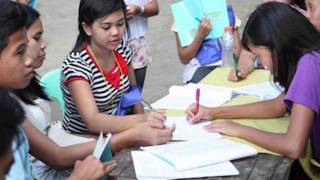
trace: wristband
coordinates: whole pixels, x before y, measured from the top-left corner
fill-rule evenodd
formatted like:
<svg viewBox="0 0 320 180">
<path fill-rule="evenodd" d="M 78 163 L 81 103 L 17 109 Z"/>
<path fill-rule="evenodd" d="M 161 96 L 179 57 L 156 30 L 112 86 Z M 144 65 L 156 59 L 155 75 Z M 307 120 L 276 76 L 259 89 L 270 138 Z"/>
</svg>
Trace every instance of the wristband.
<svg viewBox="0 0 320 180">
<path fill-rule="evenodd" d="M 142 4 L 140 7 L 140 11 L 139 15 L 142 15 L 144 11 L 144 6 Z"/>
</svg>

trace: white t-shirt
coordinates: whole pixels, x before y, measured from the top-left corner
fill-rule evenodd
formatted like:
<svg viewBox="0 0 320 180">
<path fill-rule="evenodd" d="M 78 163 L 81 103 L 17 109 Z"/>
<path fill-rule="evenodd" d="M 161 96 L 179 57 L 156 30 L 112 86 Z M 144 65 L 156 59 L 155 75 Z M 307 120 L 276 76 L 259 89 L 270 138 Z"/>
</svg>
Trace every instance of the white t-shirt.
<svg viewBox="0 0 320 180">
<path fill-rule="evenodd" d="M 146 33 L 148 29 L 148 18 L 146 17 L 138 16 L 134 16 L 133 18 L 128 21 L 130 32 L 130 39 L 137 39 L 141 37 L 145 36 Z M 125 3 L 128 5 L 136 5 L 143 6 L 150 2 L 152 0 L 125 0 Z"/>
</svg>

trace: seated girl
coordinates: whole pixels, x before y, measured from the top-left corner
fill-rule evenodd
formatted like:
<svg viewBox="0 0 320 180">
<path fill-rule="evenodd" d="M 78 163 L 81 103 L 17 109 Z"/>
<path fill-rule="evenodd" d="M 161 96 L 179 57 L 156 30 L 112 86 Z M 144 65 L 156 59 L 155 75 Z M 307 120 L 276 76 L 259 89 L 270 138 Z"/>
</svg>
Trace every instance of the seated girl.
<svg viewBox="0 0 320 180">
<path fill-rule="evenodd" d="M 257 58 L 257 57 L 244 49 L 242 49 L 240 53 L 239 60 L 239 62 L 237 72 L 233 69 L 229 74 L 228 79 L 230 81 L 239 81 L 243 79 L 249 74 L 253 71 L 254 68 L 259 68 L 268 69 L 269 67 L 262 65 L 260 61 L 255 59 Z M 308 8 L 307 9 L 304 0 L 264 0 L 267 1 L 277 1 L 282 3 L 289 4 L 300 12 L 307 17 L 310 21 L 315 27 L 319 27 L 320 23 L 318 22 L 320 21 L 314 20 L 320 18 L 320 13 L 311 13 L 311 5 L 307 5 L 310 7 Z M 320 0 L 316 0 L 311 2 L 313 11 L 317 11 L 313 9 L 315 9 L 320 6 L 316 4 L 320 4 Z M 311 0 L 307 0 L 305 1 L 309 1 Z"/>
<path fill-rule="evenodd" d="M 318 162 L 320 159 L 320 121 L 319 117 L 320 107 L 320 34 L 306 17 L 290 6 L 283 3 L 272 2 L 260 5 L 251 15 L 243 33 L 242 44 L 244 48 L 260 58 L 263 64 L 269 66 L 273 76 L 273 80 L 285 88 L 285 92 L 275 99 L 244 105 L 213 108 L 201 107 L 199 113 L 195 114 L 196 106 L 192 105 L 187 109 L 188 117 L 192 122 L 197 122 L 201 119 L 233 119 L 242 118 L 259 119 L 280 117 L 284 116 L 288 110 L 290 114 L 290 123 L 287 132 L 283 134 L 277 133 L 272 133 L 241 125 L 230 120 L 220 121 L 214 121 L 205 128 L 212 132 L 220 132 L 228 135 L 240 137 L 273 151 L 284 155 L 292 159 L 297 159 L 303 154 L 309 137 L 310 137 L 314 157 Z"/>
<path fill-rule="evenodd" d="M 38 129 L 45 135 L 48 135 L 48 131 L 50 127 L 50 115 L 49 98 L 45 94 L 42 89 L 36 76 L 34 76 L 31 80 L 30 84 L 26 88 L 12 91 L 23 101 L 23 107 L 26 113 L 26 116 L 32 123 Z M 46 46 L 44 40 L 42 36 L 43 32 L 43 28 L 39 13 L 34 9 L 30 7 L 24 6 L 27 14 L 26 19 L 27 35 L 28 41 L 26 53 L 27 58 L 32 60 L 31 66 L 36 69 L 40 67 L 45 59 L 45 50 Z M 40 161 L 35 156 L 29 155 L 33 172 L 34 177 L 38 179 L 65 179 L 71 174 L 63 170 L 58 170 L 45 164 L 45 162 Z M 76 150 L 85 152 L 87 148 L 91 148 L 92 153 L 94 143 L 96 142 L 92 142 L 88 144 L 83 144 L 72 150 L 76 158 L 77 157 L 82 158 L 82 156 L 77 153 L 74 153 Z M 94 161 L 91 156 L 85 161 Z M 29 145 L 24 145 L 25 143 L 20 147 L 26 147 Z M 27 142 L 26 136 L 22 136 Z M 22 172 L 21 177 L 26 175 Z M 17 156 L 17 161 L 19 162 L 18 158 L 21 157 Z M 8 179 L 15 177 L 9 176 Z M 25 152 L 23 153 L 28 153 L 27 149 Z M 36 137 L 40 139 L 42 137 Z M 14 168 L 17 166 L 13 166 Z"/>
<path fill-rule="evenodd" d="M 111 132 L 117 135 L 112 138 L 112 150 L 116 151 L 129 146 L 137 144 L 159 144 L 164 143 L 170 140 L 174 128 L 166 128 L 162 122 L 166 119 L 164 111 L 153 111 L 144 115 L 141 103 L 134 105 L 134 115 L 116 116 L 120 100 L 129 89 L 132 86 L 136 85 L 133 69 L 131 65 L 131 55 L 122 38 L 127 26 L 126 13 L 126 6 L 123 0 L 80 0 L 78 24 L 79 34 L 77 41 L 73 49 L 65 59 L 63 63 L 62 72 L 62 81 L 61 85 L 63 92 L 66 107 L 64 113 L 63 128 L 68 132 L 82 134 L 96 134 L 101 131 L 105 133 Z"/>
</svg>

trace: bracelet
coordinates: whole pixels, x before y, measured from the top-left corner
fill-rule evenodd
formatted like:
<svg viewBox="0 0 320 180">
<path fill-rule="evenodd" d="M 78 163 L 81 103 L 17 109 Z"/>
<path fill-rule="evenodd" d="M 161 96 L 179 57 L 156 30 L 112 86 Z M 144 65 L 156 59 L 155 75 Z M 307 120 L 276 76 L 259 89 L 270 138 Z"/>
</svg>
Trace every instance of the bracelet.
<svg viewBox="0 0 320 180">
<path fill-rule="evenodd" d="M 140 11 L 139 15 L 142 15 L 144 11 L 144 6 L 142 4 L 140 7 Z"/>
</svg>

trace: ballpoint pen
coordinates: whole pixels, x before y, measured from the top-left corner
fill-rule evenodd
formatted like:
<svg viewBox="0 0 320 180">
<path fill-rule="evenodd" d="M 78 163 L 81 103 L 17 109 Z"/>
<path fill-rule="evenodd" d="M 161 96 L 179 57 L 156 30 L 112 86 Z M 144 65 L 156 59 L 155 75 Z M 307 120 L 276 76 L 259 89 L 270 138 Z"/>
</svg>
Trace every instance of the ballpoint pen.
<svg viewBox="0 0 320 180">
<path fill-rule="evenodd" d="M 199 110 L 200 102 L 200 88 L 197 88 L 196 91 L 196 110 L 195 114 L 198 114 Z"/>
</svg>

